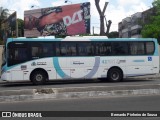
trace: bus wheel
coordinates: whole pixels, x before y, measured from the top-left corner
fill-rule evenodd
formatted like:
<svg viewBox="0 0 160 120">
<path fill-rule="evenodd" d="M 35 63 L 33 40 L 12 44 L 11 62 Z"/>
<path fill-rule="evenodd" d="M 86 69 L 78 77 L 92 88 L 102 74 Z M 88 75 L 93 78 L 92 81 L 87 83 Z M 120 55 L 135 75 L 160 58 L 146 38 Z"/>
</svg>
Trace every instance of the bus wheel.
<svg viewBox="0 0 160 120">
<path fill-rule="evenodd" d="M 123 74 L 121 70 L 117 68 L 113 68 L 108 71 L 107 79 L 111 82 L 118 82 L 122 80 L 123 78 Z"/>
<path fill-rule="evenodd" d="M 46 74 L 42 71 L 36 71 L 32 74 L 31 79 L 31 80 L 34 85 L 38 85 L 45 84 L 47 78 Z"/>
</svg>

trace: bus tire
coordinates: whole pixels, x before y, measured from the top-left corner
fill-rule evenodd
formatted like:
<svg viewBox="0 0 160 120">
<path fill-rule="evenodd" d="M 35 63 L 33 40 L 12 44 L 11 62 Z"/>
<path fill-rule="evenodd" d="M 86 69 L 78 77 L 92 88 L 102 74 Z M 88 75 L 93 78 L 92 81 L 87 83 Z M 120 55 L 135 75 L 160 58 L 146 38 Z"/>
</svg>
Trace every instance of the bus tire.
<svg viewBox="0 0 160 120">
<path fill-rule="evenodd" d="M 107 80 L 109 80 L 111 82 L 118 82 L 123 80 L 123 74 L 121 70 L 117 68 L 111 68 L 108 72 L 107 76 Z"/>
<path fill-rule="evenodd" d="M 35 71 L 31 76 L 31 80 L 34 85 L 41 85 L 46 83 L 47 78 L 46 74 L 42 71 Z"/>
</svg>

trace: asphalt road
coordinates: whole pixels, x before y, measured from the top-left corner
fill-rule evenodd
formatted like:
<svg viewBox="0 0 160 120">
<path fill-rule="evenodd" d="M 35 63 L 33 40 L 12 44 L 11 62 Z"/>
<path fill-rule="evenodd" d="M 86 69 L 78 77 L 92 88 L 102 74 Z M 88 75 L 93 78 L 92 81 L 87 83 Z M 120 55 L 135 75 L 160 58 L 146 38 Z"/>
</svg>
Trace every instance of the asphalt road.
<svg viewBox="0 0 160 120">
<path fill-rule="evenodd" d="M 135 96 L 133 97 L 121 97 L 101 98 L 89 98 L 85 99 L 59 100 L 38 101 L 24 102 L 4 103 L 0 103 L 0 111 L 129 111 L 160 111 L 160 104 L 159 99 L 160 101 L 160 96 Z M 134 118 L 82 118 L 65 118 L 61 117 L 63 118 L 52 118 L 52 120 L 77 120 L 122 120 L 159 120 L 160 118 L 154 118 L 150 117 L 142 118 L 138 117 Z"/>
<path fill-rule="evenodd" d="M 27 82 L 29 83 L 0 83 L 0 90 L 13 90 L 26 89 L 30 89 L 47 88 L 56 88 L 73 87 L 80 87 L 97 86 L 112 86 L 129 85 L 145 85 L 156 84 L 160 84 L 160 80 L 156 79 L 158 80 L 153 80 L 137 79 L 126 79 L 122 82 L 113 83 L 109 82 L 102 82 L 99 80 L 83 80 L 67 81 L 69 80 L 65 81 L 66 80 L 62 81 L 58 81 L 50 82 L 45 85 L 41 85 L 37 86 L 31 84 L 33 83 Z"/>
<path fill-rule="evenodd" d="M 93 110 L 100 111 L 148 111 L 160 111 L 160 95 L 154 96 L 150 95 L 152 96 L 142 96 L 118 97 L 100 98 L 93 98 L 75 99 L 70 99 L 52 100 L 38 101 L 22 102 L 4 103 L 0 103 L 0 111 L 6 110 L 5 111 L 9 110 L 24 111 L 31 111 L 29 110 L 38 111 L 36 110 L 43 111 L 95 111 Z"/>
</svg>

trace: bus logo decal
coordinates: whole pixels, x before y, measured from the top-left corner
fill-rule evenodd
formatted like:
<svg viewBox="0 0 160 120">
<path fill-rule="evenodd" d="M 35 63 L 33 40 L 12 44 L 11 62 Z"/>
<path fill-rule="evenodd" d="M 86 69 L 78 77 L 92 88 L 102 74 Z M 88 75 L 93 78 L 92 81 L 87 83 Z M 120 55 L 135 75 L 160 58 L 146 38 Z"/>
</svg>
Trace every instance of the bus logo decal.
<svg viewBox="0 0 160 120">
<path fill-rule="evenodd" d="M 152 61 L 152 57 L 148 57 L 148 61 Z"/>
<path fill-rule="evenodd" d="M 31 65 L 32 66 L 36 66 L 36 62 L 32 62 Z"/>
</svg>

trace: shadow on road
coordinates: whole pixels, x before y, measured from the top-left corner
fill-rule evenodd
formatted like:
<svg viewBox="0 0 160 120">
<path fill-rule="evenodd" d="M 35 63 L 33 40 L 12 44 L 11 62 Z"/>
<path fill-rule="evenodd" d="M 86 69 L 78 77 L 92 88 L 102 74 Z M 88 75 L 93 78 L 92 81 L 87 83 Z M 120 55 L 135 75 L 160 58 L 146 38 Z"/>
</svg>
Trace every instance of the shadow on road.
<svg viewBox="0 0 160 120">
<path fill-rule="evenodd" d="M 24 88 L 30 87 L 34 88 L 43 87 L 47 87 L 51 86 L 55 87 L 53 85 L 63 86 L 68 87 L 65 85 L 80 85 L 85 84 L 83 85 L 87 86 L 87 84 L 92 84 L 92 86 L 96 86 L 99 85 L 103 86 L 103 82 L 105 86 L 106 85 L 123 85 L 127 84 L 125 85 L 132 83 L 142 83 L 142 82 L 146 84 L 148 83 L 152 83 L 151 82 L 156 80 L 152 80 L 140 79 L 142 80 L 136 79 L 125 79 L 121 82 L 114 82 L 114 83 L 112 82 L 104 81 L 104 79 L 96 79 L 94 80 L 69 80 L 53 81 L 48 82 L 44 85 L 34 85 L 30 82 L 24 82 L 8 83 L 0 83 L 0 87 L 14 87 L 19 88 L 17 87 L 21 88 L 26 87 Z"/>
</svg>

